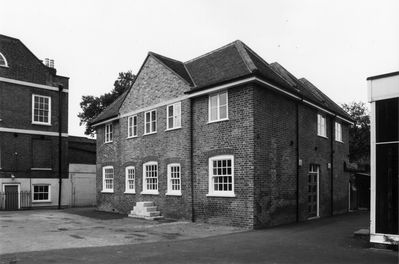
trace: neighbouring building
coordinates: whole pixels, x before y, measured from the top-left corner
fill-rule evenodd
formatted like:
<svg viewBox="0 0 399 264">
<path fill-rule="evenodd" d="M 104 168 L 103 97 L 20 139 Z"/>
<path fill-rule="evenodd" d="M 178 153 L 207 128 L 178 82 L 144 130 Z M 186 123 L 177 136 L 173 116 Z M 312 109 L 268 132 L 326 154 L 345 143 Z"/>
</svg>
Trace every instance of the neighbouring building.
<svg viewBox="0 0 399 264">
<path fill-rule="evenodd" d="M 72 186 L 68 168 L 74 164 L 79 163 L 78 154 L 92 156 L 81 159 L 88 165 L 80 171 L 93 172 L 95 153 L 92 146 L 88 151 L 76 150 L 76 139 L 68 137 L 68 77 L 57 75 L 53 60 L 46 59 L 43 64 L 20 40 L 0 34 L 0 192 L 0 209 L 12 210 L 30 207 L 53 207 L 59 205 L 59 183 L 61 177 L 61 198 L 62 206 L 69 206 L 71 202 Z M 70 151 L 73 155 L 67 155 Z"/>
<path fill-rule="evenodd" d="M 399 221 L 398 217 L 399 197 L 398 189 L 399 187 L 399 115 L 399 71 L 367 78 L 368 85 L 369 99 L 371 107 L 371 177 L 370 242 L 374 243 L 393 244 L 399 244 Z"/>
<path fill-rule="evenodd" d="M 128 213 L 134 208 L 132 215 L 150 217 L 160 214 L 167 217 L 254 228 L 293 222 L 348 212 L 349 174 L 344 169 L 348 159 L 348 129 L 352 122 L 351 118 L 336 104 L 305 78 L 298 79 L 278 63 L 269 64 L 242 42 L 236 41 L 184 63 L 152 52 L 148 53 L 131 88 L 91 122 L 97 131 L 97 205 L 100 210 Z"/>
</svg>

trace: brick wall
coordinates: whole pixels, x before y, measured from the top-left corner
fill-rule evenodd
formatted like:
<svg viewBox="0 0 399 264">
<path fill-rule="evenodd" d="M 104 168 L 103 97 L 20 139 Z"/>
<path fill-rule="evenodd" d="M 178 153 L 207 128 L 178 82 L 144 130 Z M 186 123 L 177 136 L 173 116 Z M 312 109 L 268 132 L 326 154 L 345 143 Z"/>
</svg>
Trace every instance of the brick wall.
<svg viewBox="0 0 399 264">
<path fill-rule="evenodd" d="M 229 120 L 213 123 L 208 123 L 208 96 L 203 96 L 193 99 L 193 149 L 194 189 L 195 215 L 197 220 L 213 223 L 246 227 L 252 227 L 254 219 L 253 204 L 254 200 L 253 187 L 253 183 L 254 167 L 253 163 L 254 157 L 254 132 L 253 105 L 254 91 L 252 86 L 246 87 L 239 87 L 228 90 L 228 102 L 229 106 L 228 113 Z M 234 155 L 234 190 L 236 197 L 213 197 L 207 196 L 209 188 L 209 182 L 208 161 L 211 156 L 229 154 Z"/>
<path fill-rule="evenodd" d="M 182 100 L 181 104 L 182 124 L 180 129 L 166 131 L 166 105 L 155 108 L 157 112 L 157 133 L 149 135 L 144 135 L 144 112 L 137 113 L 138 127 L 138 137 L 128 139 L 127 116 L 113 123 L 114 127 L 114 142 L 104 144 L 104 126 L 97 128 L 97 190 L 98 194 L 97 201 L 98 207 L 102 210 L 128 213 L 133 207 L 137 201 L 154 201 L 164 217 L 191 219 L 191 191 L 190 128 L 191 107 L 190 100 Z M 122 114 L 140 108 L 146 107 L 181 96 L 189 89 L 186 83 L 151 56 L 149 56 L 129 94 L 127 96 L 120 110 Z M 143 164 L 149 161 L 158 161 L 158 185 L 159 195 L 141 194 L 143 187 Z M 181 182 L 182 196 L 167 196 L 167 165 L 171 163 L 180 163 L 181 169 Z M 114 194 L 107 194 L 101 193 L 102 185 L 102 167 L 108 165 L 114 165 Z M 125 194 L 125 170 L 126 166 L 135 166 L 136 194 Z"/>
</svg>

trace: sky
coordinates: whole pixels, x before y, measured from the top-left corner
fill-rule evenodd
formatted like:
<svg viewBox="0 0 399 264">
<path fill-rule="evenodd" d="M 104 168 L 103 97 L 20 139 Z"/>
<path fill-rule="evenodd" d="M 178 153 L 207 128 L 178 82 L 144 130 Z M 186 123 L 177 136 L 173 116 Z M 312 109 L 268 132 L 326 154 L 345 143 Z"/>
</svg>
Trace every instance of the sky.
<svg viewBox="0 0 399 264">
<path fill-rule="evenodd" d="M 69 88 L 69 135 L 84 136 L 84 127 L 79 125 L 80 100 L 83 95 L 100 95 L 111 90 L 119 72 L 131 70 L 137 73 L 148 52 L 152 51 L 184 62 L 239 39 L 245 43 L 269 63 L 277 61 L 298 78 L 305 77 L 336 102 L 340 104 L 355 101 L 367 102 L 367 77 L 399 70 L 399 0 L 281 0 L 277 1 L 265 0 L 148 0 L 144 1 L 102 0 L 91 1 L 87 0 L 15 0 L 11 1 L 1 0 L 0 33 L 20 39 L 39 59 L 54 58 L 57 74 L 70 77 Z"/>
</svg>

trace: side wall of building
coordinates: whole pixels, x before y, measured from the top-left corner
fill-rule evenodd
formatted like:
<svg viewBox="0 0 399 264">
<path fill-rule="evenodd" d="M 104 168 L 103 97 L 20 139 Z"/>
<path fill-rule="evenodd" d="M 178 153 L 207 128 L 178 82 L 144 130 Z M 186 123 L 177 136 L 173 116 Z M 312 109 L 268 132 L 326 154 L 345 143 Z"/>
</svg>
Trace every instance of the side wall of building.
<svg viewBox="0 0 399 264">
<path fill-rule="evenodd" d="M 208 118 L 209 96 L 205 95 L 193 99 L 193 161 L 194 191 L 195 216 L 196 220 L 212 223 L 227 225 L 232 225 L 252 228 L 254 221 L 254 194 L 253 190 L 254 186 L 254 167 L 253 163 L 254 157 L 254 86 L 242 86 L 234 88 L 228 90 L 228 120 L 212 123 L 208 123 Z M 234 191 L 235 197 L 216 197 L 208 196 L 209 188 L 209 158 L 219 155 L 228 155 L 234 155 Z"/>
</svg>

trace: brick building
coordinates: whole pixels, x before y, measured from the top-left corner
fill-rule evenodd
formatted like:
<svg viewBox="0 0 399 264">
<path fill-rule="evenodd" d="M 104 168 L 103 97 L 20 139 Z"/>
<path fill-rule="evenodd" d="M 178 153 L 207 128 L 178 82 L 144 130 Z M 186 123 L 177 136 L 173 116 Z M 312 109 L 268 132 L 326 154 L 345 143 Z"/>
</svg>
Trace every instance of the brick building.
<svg viewBox="0 0 399 264">
<path fill-rule="evenodd" d="M 68 174 L 71 161 L 68 156 L 69 142 L 76 145 L 76 139 L 72 138 L 68 139 L 68 77 L 57 75 L 53 60 L 46 59 L 46 65 L 40 60 L 19 40 L 8 36 L 0 35 L 0 188 L 0 209 L 12 210 L 27 207 L 58 206 L 59 196 L 59 174 L 61 168 L 62 188 L 62 205 L 69 205 L 71 193 L 71 180 Z M 95 159 L 95 153 L 90 153 L 72 148 L 72 152 L 90 156 Z M 94 162 L 88 158 L 84 161 L 89 164 Z M 59 145 L 61 141 L 61 155 L 59 155 Z M 59 162 L 61 156 L 61 167 Z"/>
<path fill-rule="evenodd" d="M 150 52 L 144 62 L 131 89 L 124 94 L 91 122 L 97 130 L 97 205 L 100 210 L 128 213 L 136 205 L 133 215 L 152 216 L 157 214 L 140 207 L 151 201 L 163 216 L 254 228 L 292 222 L 344 212 L 348 210 L 348 174 L 343 170 L 348 158 L 348 128 L 352 121 L 343 110 L 306 79 L 298 79 L 277 63 L 269 64 L 239 40 L 185 63 Z"/>
</svg>

